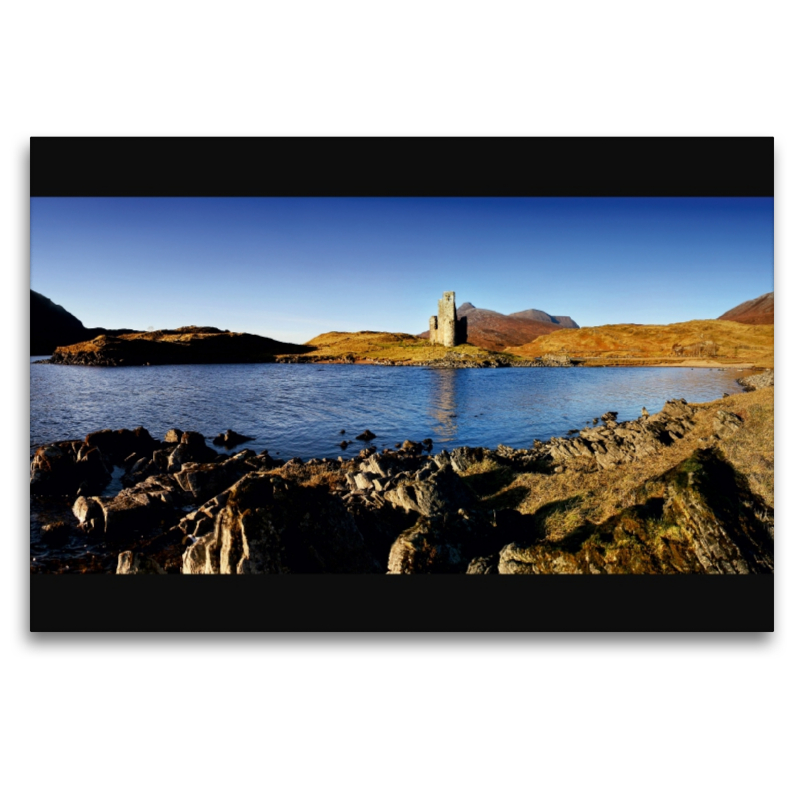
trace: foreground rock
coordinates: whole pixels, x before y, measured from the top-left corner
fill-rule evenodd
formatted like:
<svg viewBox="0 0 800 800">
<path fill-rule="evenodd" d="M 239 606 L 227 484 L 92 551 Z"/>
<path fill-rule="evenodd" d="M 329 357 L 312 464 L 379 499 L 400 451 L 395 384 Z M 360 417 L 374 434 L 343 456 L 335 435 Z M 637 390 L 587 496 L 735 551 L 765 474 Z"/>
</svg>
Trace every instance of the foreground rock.
<svg viewBox="0 0 800 800">
<path fill-rule="evenodd" d="M 758 400 L 745 407 L 728 400 L 720 407 L 693 407 L 680 400 L 668 401 L 662 410 L 629 422 L 617 422 L 617 412 L 604 413 L 595 426 L 524 450 L 462 447 L 428 456 L 432 443 L 407 440 L 392 448 L 365 447 L 353 458 L 280 461 L 247 448 L 227 456 L 208 447 L 201 433 L 171 429 L 159 443 L 145 429 L 94 432 L 84 439 L 39 447 L 31 465 L 31 489 L 37 508 L 65 506 L 68 518 L 53 514 L 38 527 L 36 542 L 72 554 L 99 553 L 87 570 L 137 574 L 167 572 L 193 574 L 296 573 L 451 573 L 484 574 L 705 572 L 738 574 L 773 571 L 773 512 L 722 453 L 729 444 L 748 447 L 749 428 L 761 417 L 741 409 L 759 409 Z M 613 486 L 618 474 L 633 475 L 665 455 L 672 468 L 625 489 L 626 502 L 610 505 L 602 523 L 584 515 L 560 528 L 549 520 L 567 501 L 536 504 L 534 513 L 522 513 L 502 500 L 520 492 L 498 493 L 510 480 L 547 491 L 551 481 L 564 481 L 556 491 L 580 491 L 603 470 L 603 481 Z M 112 467 L 123 466 L 122 491 L 109 491 Z M 691 434 L 703 445 L 693 452 L 684 440 Z M 495 475 L 506 477 L 487 491 Z M 679 457 L 668 450 L 681 441 Z"/>
<path fill-rule="evenodd" d="M 243 477 L 231 490 L 215 521 L 213 530 L 191 545 L 184 554 L 182 571 L 186 574 L 221 574 L 315 572 L 341 572 L 346 573 L 379 572 L 383 569 L 371 556 L 361 534 L 340 498 L 330 496 L 325 490 L 299 486 L 276 476 L 257 473 Z"/>
<path fill-rule="evenodd" d="M 101 491 L 111 480 L 110 464 L 98 448 L 89 445 L 82 441 L 65 441 L 39 447 L 35 452 L 30 468 L 30 491 L 32 495 L 74 495 L 79 492 L 90 493 Z"/>
</svg>

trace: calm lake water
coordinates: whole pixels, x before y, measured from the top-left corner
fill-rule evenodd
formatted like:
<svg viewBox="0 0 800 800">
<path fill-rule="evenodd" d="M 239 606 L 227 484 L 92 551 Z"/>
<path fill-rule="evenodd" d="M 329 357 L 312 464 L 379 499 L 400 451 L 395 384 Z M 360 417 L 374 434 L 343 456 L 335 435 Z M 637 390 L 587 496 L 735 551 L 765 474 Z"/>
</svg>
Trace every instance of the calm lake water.
<svg viewBox="0 0 800 800">
<path fill-rule="evenodd" d="M 93 430 L 144 427 L 158 439 L 172 426 L 213 436 L 229 428 L 256 438 L 246 446 L 286 458 L 337 457 L 343 453 L 338 444 L 343 439 L 355 440 L 343 454 L 353 456 L 363 445 L 354 438 L 367 427 L 378 435 L 371 444 L 391 447 L 405 439 L 433 438 L 434 452 L 463 445 L 530 447 L 535 437 L 542 440 L 565 434 L 610 410 L 619 412 L 619 421 L 637 418 L 643 405 L 653 414 L 673 397 L 701 403 L 742 391 L 735 381 L 741 371 L 701 368 L 540 368 L 440 370 L 420 367 L 397 368 L 355 365 L 283 365 L 275 364 L 185 365 L 115 368 L 66 366 L 31 363 L 31 447 L 51 441 L 81 438 Z"/>
</svg>

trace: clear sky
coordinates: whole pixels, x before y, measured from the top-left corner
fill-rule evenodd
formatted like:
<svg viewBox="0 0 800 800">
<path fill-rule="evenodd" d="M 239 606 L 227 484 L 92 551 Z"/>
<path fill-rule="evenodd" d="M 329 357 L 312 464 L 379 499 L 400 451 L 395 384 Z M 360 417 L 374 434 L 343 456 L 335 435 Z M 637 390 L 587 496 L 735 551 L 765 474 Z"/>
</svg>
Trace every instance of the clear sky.
<svg viewBox="0 0 800 800">
<path fill-rule="evenodd" d="M 556 315 L 571 315 L 582 327 L 624 322 L 663 323 L 716 317 L 737 304 L 773 290 L 773 198 L 31 198 L 31 287 L 64 307 L 89 327 L 170 328 L 193 324 L 254 333 L 298 344 L 326 331 L 378 330 L 417 333 L 424 331 L 443 291 L 456 291 L 456 301 L 507 313 L 534 308 Z"/>
</svg>

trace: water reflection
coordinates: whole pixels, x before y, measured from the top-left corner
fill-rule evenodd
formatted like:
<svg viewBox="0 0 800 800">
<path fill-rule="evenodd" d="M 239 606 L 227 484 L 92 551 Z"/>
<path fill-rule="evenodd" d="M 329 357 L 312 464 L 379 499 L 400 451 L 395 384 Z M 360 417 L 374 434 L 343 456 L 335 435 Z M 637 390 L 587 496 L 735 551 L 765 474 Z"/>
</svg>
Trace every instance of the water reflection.
<svg viewBox="0 0 800 800">
<path fill-rule="evenodd" d="M 429 415 L 434 421 L 433 426 L 434 438 L 440 442 L 451 442 L 456 440 L 458 431 L 457 404 L 457 383 L 460 371 L 453 369 L 432 370 L 433 376 L 430 383 L 429 404 Z"/>
</svg>

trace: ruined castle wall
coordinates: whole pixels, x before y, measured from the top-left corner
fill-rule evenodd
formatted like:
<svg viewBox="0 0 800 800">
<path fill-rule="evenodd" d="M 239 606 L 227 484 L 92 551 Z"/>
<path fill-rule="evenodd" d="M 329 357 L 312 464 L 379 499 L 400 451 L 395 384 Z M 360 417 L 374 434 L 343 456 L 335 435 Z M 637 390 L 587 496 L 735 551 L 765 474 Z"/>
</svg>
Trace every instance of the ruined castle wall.
<svg viewBox="0 0 800 800">
<path fill-rule="evenodd" d="M 458 318 L 456 313 L 455 292 L 445 292 L 438 302 L 438 316 L 432 316 L 429 321 L 430 343 L 451 347 L 467 342 L 467 317 Z"/>
<path fill-rule="evenodd" d="M 440 333 L 441 341 L 440 343 L 447 347 L 453 347 L 456 343 L 456 317 L 455 296 L 455 292 L 445 292 L 438 304 L 439 309 L 438 320 L 438 326 Z"/>
<path fill-rule="evenodd" d="M 438 319 L 435 315 L 431 317 L 429 323 L 429 328 L 430 334 L 429 341 L 433 344 L 438 344 L 439 333 L 438 328 Z"/>
</svg>

